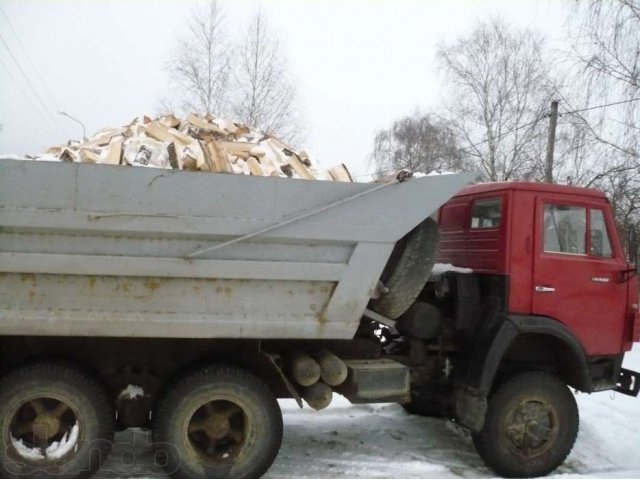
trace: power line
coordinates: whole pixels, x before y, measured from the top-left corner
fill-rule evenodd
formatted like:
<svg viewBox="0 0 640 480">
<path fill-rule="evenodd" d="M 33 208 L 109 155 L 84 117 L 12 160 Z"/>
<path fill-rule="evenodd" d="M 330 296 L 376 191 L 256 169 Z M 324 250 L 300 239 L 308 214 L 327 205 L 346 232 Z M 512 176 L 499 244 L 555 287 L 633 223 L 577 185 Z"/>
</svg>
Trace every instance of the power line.
<svg viewBox="0 0 640 480">
<path fill-rule="evenodd" d="M 634 102 L 640 100 L 640 97 L 635 97 L 635 98 L 624 100 L 593 106 L 580 109 L 575 109 L 577 110 L 563 112 L 563 114 L 573 114 L 596 109 L 605 108 L 611 106 L 619 105 Z"/>
<path fill-rule="evenodd" d="M 43 107 L 45 112 L 53 119 L 53 123 L 60 134 L 64 136 L 64 134 L 57 126 L 55 119 L 51 113 L 49 109 L 35 88 L 22 68 L 20 64 L 1 34 L 0 37 L 0 41 L 3 43 L 10 55 L 16 65 L 33 93 L 39 101 Z"/>
<path fill-rule="evenodd" d="M 4 10 L 0 4 L 0 11 L 6 20 L 14 35 L 19 45 L 28 61 L 30 65 L 33 69 L 40 83 L 49 95 L 57 110 L 61 110 L 52 92 L 47 86 L 27 51 L 22 42 L 17 32 L 13 26 L 9 18 Z"/>
<path fill-rule="evenodd" d="M 33 102 L 31 98 L 27 95 L 20 85 L 20 84 L 17 80 L 13 75 L 5 63 L 0 58 L 0 65 L 2 65 L 11 79 L 12 79 L 18 89 L 22 94 L 28 102 L 35 112 L 45 124 L 51 128 L 52 126 L 49 120 L 44 117 L 41 112 L 36 106 Z"/>
<path fill-rule="evenodd" d="M 456 152 L 467 150 L 471 149 L 488 142 L 494 139 L 498 140 L 518 130 L 535 124 L 546 117 L 548 115 L 545 115 L 523 125 L 519 125 L 511 129 L 506 132 L 500 134 L 496 137 L 489 137 L 479 142 L 457 149 Z"/>
</svg>

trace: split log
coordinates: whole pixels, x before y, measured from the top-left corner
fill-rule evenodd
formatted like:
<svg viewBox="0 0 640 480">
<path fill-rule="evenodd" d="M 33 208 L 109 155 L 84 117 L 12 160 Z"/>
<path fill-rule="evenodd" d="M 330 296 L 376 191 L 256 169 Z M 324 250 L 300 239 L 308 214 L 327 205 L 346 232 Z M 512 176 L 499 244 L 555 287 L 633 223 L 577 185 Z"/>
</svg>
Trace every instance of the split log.
<svg viewBox="0 0 640 480">
<path fill-rule="evenodd" d="M 196 170 L 210 170 L 210 166 L 206 163 L 205 155 L 199 141 L 197 140 L 193 140 L 185 149 L 185 154 L 195 159 L 196 162 L 195 167 Z"/>
<path fill-rule="evenodd" d="M 171 142 L 175 141 L 185 145 L 190 145 L 195 139 L 187 135 L 174 128 L 167 127 L 165 124 L 160 121 L 155 121 L 144 126 L 144 131 L 147 136 L 156 140 L 164 142 Z"/>
<path fill-rule="evenodd" d="M 144 166 L 148 166 L 151 160 L 152 154 L 152 150 L 145 145 L 141 145 L 133 161 L 134 164 L 139 164 Z"/>
<path fill-rule="evenodd" d="M 344 164 L 340 164 L 329 169 L 328 172 L 333 180 L 335 181 L 350 182 L 354 182 L 347 168 Z"/>
<path fill-rule="evenodd" d="M 204 145 L 202 141 L 200 144 L 205 155 L 207 162 L 210 167 L 210 171 L 224 173 L 233 173 L 233 169 L 230 162 L 227 154 L 223 149 L 218 147 L 218 142 L 212 140 Z"/>
<path fill-rule="evenodd" d="M 180 124 L 180 119 L 173 114 L 168 114 L 170 115 L 164 115 L 159 118 L 159 122 L 163 124 L 165 127 L 170 128 L 179 128 Z"/>
<path fill-rule="evenodd" d="M 306 167 L 299 159 L 296 154 L 292 154 L 289 158 L 289 163 L 297 175 L 301 178 L 309 180 L 313 180 L 314 176 L 308 171 Z"/>
<path fill-rule="evenodd" d="M 286 164 L 286 160 L 284 160 L 284 157 L 267 139 L 262 141 L 258 145 L 260 150 L 265 152 L 264 156 L 260 158 L 261 163 L 263 170 L 272 176 L 289 177 L 293 176 L 293 169 L 290 165 Z"/>
<path fill-rule="evenodd" d="M 84 147 L 90 148 L 108 145 L 111 141 L 113 137 L 120 136 L 127 129 L 123 128 L 107 128 L 99 131 L 81 145 Z"/>
<path fill-rule="evenodd" d="M 178 130 L 174 129 L 168 129 L 169 132 L 173 138 L 175 140 L 181 143 L 186 146 L 190 145 L 193 141 L 194 143 L 194 138 L 190 137 L 191 136 L 186 135 Z"/>
<path fill-rule="evenodd" d="M 210 123 L 205 119 L 200 118 L 193 114 L 189 114 L 185 121 L 185 122 L 194 126 L 206 132 L 214 132 L 224 136 L 228 134 L 222 129 L 214 124 Z"/>
<path fill-rule="evenodd" d="M 260 158 L 265 157 L 267 152 L 266 151 L 260 144 L 258 144 L 249 149 L 249 155 L 253 157 Z"/>
<path fill-rule="evenodd" d="M 176 143 L 172 142 L 167 146 L 167 153 L 169 161 L 169 165 L 170 164 L 172 169 L 176 169 L 176 170 L 180 168 L 180 164 L 179 162 L 175 144 Z"/>
<path fill-rule="evenodd" d="M 114 165 L 118 165 L 121 163 L 123 138 L 121 137 L 117 137 L 112 140 L 107 148 L 107 154 L 103 157 L 102 163 Z"/>
<path fill-rule="evenodd" d="M 223 141 L 219 142 L 220 147 L 224 149 L 228 154 L 237 156 L 245 160 L 246 160 L 251 156 L 250 151 L 254 148 L 255 144 L 250 142 L 243 142 Z"/>
<path fill-rule="evenodd" d="M 313 175 L 316 180 L 329 181 L 334 181 L 333 177 L 330 175 L 328 171 L 315 167 L 309 167 L 308 169 L 311 174 Z"/>
<path fill-rule="evenodd" d="M 276 138 L 269 136 L 265 142 L 271 144 L 273 150 L 277 152 L 281 159 L 281 163 L 288 163 L 296 174 L 301 178 L 311 180 L 316 179 L 308 170 L 304 162 L 298 156 L 293 149 Z"/>
<path fill-rule="evenodd" d="M 146 125 L 146 135 L 159 141 L 172 141 L 173 137 L 169 131 L 169 128 L 159 121 L 155 121 Z"/>
<path fill-rule="evenodd" d="M 81 148 L 79 151 L 79 155 L 82 162 L 89 163 L 100 163 L 100 158 L 98 154 L 94 150 L 87 148 Z"/>
<path fill-rule="evenodd" d="M 76 153 L 71 150 L 65 148 L 62 152 L 59 157 L 62 162 L 68 163 L 73 162 L 78 160 L 78 157 Z"/>
<path fill-rule="evenodd" d="M 307 167 L 311 167 L 313 166 L 309 156 L 307 152 L 303 150 L 302 150 L 297 153 L 297 156 L 303 164 Z M 286 149 L 293 154 L 295 154 L 295 152 L 291 149 Z"/>
<path fill-rule="evenodd" d="M 243 123 L 233 122 L 233 124 L 236 128 L 237 129 L 233 132 L 236 136 L 240 136 L 245 135 L 250 133 L 250 129 L 244 124 Z"/>
<path fill-rule="evenodd" d="M 265 176 L 265 174 L 258 160 L 254 157 L 249 157 L 247 161 L 247 164 L 251 173 L 251 175 L 258 176 Z"/>
<path fill-rule="evenodd" d="M 188 170 L 195 171 L 198 169 L 197 166 L 197 159 L 189 153 L 185 152 L 184 156 L 182 158 L 182 167 L 184 170 Z"/>
</svg>

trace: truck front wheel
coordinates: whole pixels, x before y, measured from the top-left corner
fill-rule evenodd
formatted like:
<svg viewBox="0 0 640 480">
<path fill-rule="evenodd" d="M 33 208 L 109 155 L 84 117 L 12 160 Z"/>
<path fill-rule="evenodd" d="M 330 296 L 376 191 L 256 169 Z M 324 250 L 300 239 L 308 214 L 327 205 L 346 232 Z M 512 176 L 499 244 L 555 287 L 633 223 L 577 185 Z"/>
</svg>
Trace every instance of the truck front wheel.
<svg viewBox="0 0 640 480">
<path fill-rule="evenodd" d="M 282 416 L 277 400 L 267 385 L 254 375 L 242 369 L 230 366 L 212 366 L 192 372 L 166 388 L 153 413 L 153 437 L 156 454 L 160 456 L 167 472 L 176 478 L 258 478 L 270 467 L 280 448 L 283 433 Z"/>
<path fill-rule="evenodd" d="M 26 365 L 10 372 L 0 380 L 0 405 L 2 409 L 0 421 L 0 476 L 7 478 L 54 478 L 87 477 L 96 471 L 111 449 L 114 431 L 114 414 L 102 385 L 90 374 L 75 365 L 65 362 L 46 362 L 42 361 Z"/>
<path fill-rule="evenodd" d="M 527 372 L 513 377 L 499 387 L 490 399 L 486 419 L 482 431 L 473 437 L 476 449 L 485 462 L 497 473 L 505 477 L 533 477 L 547 475 L 562 463 L 570 452 L 577 436 L 579 422 L 578 411 L 574 396 L 565 384 L 556 376 L 542 372 Z"/>
</svg>

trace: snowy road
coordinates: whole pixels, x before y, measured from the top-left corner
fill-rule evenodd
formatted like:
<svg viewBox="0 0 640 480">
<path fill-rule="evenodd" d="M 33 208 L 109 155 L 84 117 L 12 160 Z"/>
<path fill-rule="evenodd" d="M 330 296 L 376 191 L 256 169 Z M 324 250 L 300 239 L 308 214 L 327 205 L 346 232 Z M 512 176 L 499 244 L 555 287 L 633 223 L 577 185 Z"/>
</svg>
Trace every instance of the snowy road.
<svg viewBox="0 0 640 480">
<path fill-rule="evenodd" d="M 281 401 L 284 416 L 285 432 L 282 448 L 274 464 L 267 474 L 267 478 L 388 478 L 392 477 L 425 478 L 489 477 L 493 474 L 484 466 L 467 437 L 456 431 L 445 421 L 407 415 L 399 405 L 392 404 L 352 406 L 340 396 L 327 410 L 315 412 L 308 408 L 301 410 L 291 401 Z M 577 397 L 581 415 L 581 427 L 577 442 L 568 460 L 556 472 L 555 477 L 571 478 L 576 477 L 640 478 L 640 400 L 622 395 L 607 392 L 591 395 L 581 394 Z M 112 455 L 95 478 L 134 477 L 166 477 L 155 461 L 149 446 L 147 433 L 139 430 L 130 430 L 117 435 Z M 635 351 L 627 356 L 623 366 L 640 372 L 640 348 L 636 347 Z"/>
</svg>

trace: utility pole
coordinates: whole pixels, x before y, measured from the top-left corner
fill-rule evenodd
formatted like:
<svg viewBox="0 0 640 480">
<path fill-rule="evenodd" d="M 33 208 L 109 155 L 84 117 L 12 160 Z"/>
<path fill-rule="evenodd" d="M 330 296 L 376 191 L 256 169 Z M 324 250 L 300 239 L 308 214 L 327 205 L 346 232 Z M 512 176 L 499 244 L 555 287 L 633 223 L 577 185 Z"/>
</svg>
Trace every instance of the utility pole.
<svg viewBox="0 0 640 480">
<path fill-rule="evenodd" d="M 545 166 L 545 182 L 553 183 L 553 162 L 555 142 L 558 113 L 558 101 L 555 100 L 551 102 L 551 108 L 549 116 L 549 126 L 547 148 Z"/>
</svg>

